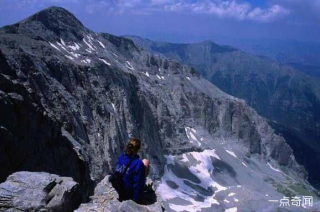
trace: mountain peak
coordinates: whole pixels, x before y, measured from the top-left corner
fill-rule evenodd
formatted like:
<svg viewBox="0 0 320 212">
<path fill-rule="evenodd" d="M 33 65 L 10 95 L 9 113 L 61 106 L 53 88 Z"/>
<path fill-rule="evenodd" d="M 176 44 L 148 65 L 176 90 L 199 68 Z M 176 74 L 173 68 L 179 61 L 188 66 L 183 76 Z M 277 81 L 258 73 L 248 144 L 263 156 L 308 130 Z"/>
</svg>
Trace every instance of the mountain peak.
<svg viewBox="0 0 320 212">
<path fill-rule="evenodd" d="M 47 39 L 58 38 L 62 38 L 67 41 L 76 39 L 81 40 L 86 32 L 89 31 L 84 26 L 72 13 L 65 9 L 60 7 L 53 6 L 43 10 L 16 24 L 6 27 L 12 31 L 13 30 L 22 34 L 32 36 L 36 36 L 40 35 L 42 37 Z"/>
<path fill-rule="evenodd" d="M 31 16 L 34 16 L 40 13 L 55 13 L 55 14 L 59 13 L 66 14 L 71 14 L 72 16 L 72 13 L 62 7 L 55 6 L 51 6 L 49 7 L 44 9 L 38 12 Z"/>
<path fill-rule="evenodd" d="M 63 28 L 63 26 L 74 27 L 79 27 L 83 28 L 84 27 L 82 23 L 70 12 L 62 7 L 52 6 L 41 11 L 26 19 L 25 22 L 36 21 L 42 22 L 44 25 L 49 26 L 58 22 Z"/>
</svg>

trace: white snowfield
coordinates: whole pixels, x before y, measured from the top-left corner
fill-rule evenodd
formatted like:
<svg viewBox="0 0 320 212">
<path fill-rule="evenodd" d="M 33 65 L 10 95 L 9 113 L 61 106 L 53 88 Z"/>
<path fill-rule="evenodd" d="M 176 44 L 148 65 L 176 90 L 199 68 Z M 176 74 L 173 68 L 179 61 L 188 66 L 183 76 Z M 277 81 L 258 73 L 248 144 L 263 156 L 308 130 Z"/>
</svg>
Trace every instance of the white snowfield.
<svg viewBox="0 0 320 212">
<path fill-rule="evenodd" d="M 222 186 L 213 180 L 211 176 L 212 172 L 214 168 L 211 159 L 213 157 L 220 160 L 218 156 L 215 152 L 215 150 L 205 150 L 202 152 L 192 152 L 180 155 L 182 158 L 179 162 L 176 157 L 172 156 L 166 156 L 167 162 L 164 175 L 162 178 L 162 181 L 157 190 L 157 191 L 161 196 L 164 201 L 168 201 L 170 209 L 180 212 L 181 211 L 200 211 L 204 208 L 210 208 L 212 204 L 220 205 L 220 203 L 215 199 L 215 195 L 221 191 L 228 189 Z M 199 180 L 195 182 L 186 175 L 186 178 L 176 175 L 179 170 L 179 163 L 186 163 L 191 161 L 187 158 L 194 158 L 197 162 L 188 167 L 188 171 Z M 214 189 L 215 191 L 210 195 L 205 195 L 200 191 L 198 191 L 192 187 L 195 186 L 204 190 L 208 191 L 208 193 Z M 169 200 L 174 200 L 178 198 L 188 202 L 190 204 L 179 204 Z M 198 201 L 193 197 L 198 196 L 203 197 L 203 201 Z M 175 185 L 178 188 L 174 188 L 170 183 Z M 176 171 L 172 170 L 177 168 L 175 167 L 178 166 Z"/>
<path fill-rule="evenodd" d="M 223 139 L 214 140 L 206 135 L 206 133 L 198 126 L 195 127 L 185 127 L 185 132 L 189 142 L 194 146 L 204 148 L 202 151 L 196 152 L 192 151 L 178 155 L 166 155 L 166 165 L 164 169 L 164 174 L 156 191 L 163 201 L 166 211 L 171 212 L 182 212 L 219 211 L 230 212 L 247 211 L 253 208 L 260 209 L 268 208 L 267 212 L 276 211 L 277 205 L 273 205 L 267 200 L 274 199 L 280 200 L 284 195 L 276 191 L 272 183 L 269 183 L 268 180 L 274 183 L 282 184 L 287 181 L 286 177 L 292 178 L 273 166 L 269 163 L 261 162 L 259 158 L 254 156 L 248 157 L 240 151 L 242 147 L 240 148 L 236 145 L 232 145 L 233 139 L 225 139 L 224 145 L 220 146 Z M 213 145 L 210 149 L 206 146 Z M 280 176 L 278 172 L 282 173 Z"/>
</svg>

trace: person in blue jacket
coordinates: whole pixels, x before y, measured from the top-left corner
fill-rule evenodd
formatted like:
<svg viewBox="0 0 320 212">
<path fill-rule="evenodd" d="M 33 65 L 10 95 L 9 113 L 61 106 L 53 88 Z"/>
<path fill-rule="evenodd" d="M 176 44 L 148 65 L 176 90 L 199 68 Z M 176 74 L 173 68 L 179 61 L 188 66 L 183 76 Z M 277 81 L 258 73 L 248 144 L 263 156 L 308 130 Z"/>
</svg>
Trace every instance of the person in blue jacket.
<svg viewBox="0 0 320 212">
<path fill-rule="evenodd" d="M 116 166 L 116 172 L 120 173 L 123 180 L 126 193 L 126 199 L 131 199 L 137 203 L 141 203 L 141 199 L 143 191 L 145 187 L 146 179 L 147 174 L 148 176 L 149 168 L 149 161 L 146 159 L 141 160 L 138 154 L 141 147 L 141 141 L 135 138 L 129 139 L 129 141 L 124 151 L 119 158 L 118 162 Z"/>
</svg>

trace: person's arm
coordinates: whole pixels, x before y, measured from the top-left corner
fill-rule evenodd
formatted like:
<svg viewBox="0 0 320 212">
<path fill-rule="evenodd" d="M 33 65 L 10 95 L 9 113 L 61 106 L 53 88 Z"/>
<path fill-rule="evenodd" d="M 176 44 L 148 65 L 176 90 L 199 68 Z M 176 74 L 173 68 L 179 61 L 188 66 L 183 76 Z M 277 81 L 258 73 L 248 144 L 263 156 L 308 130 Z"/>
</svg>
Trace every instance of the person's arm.
<svg viewBox="0 0 320 212">
<path fill-rule="evenodd" d="M 141 199 L 141 195 L 143 191 L 145 184 L 145 177 L 146 179 L 145 172 L 145 168 L 144 164 L 140 161 L 134 171 L 133 184 L 133 199 L 135 202 L 140 203 Z"/>
</svg>

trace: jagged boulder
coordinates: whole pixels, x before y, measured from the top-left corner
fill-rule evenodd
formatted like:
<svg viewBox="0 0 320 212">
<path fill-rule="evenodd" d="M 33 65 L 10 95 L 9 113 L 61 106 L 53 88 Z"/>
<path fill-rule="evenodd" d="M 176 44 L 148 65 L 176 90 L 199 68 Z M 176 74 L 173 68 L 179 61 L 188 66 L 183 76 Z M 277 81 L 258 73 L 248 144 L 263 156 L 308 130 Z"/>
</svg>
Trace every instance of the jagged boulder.
<svg viewBox="0 0 320 212">
<path fill-rule="evenodd" d="M 60 176 L 43 172 L 16 172 L 8 177 L 6 181 L 0 185 L 0 211 L 20 211 L 65 212 L 72 211 L 78 207 L 81 202 L 81 196 L 79 184 L 69 177 L 60 177 Z"/>
<path fill-rule="evenodd" d="M 93 211 L 102 212 L 138 212 L 136 211 L 143 212 L 163 212 L 161 201 L 159 197 L 157 197 L 157 201 L 152 204 L 148 205 L 140 205 L 131 200 L 120 202 L 118 199 L 118 192 L 114 189 L 109 181 L 109 174 L 95 187 L 94 195 L 90 197 L 91 201 L 88 203 L 83 204 L 74 212 L 95 212 Z"/>
</svg>

